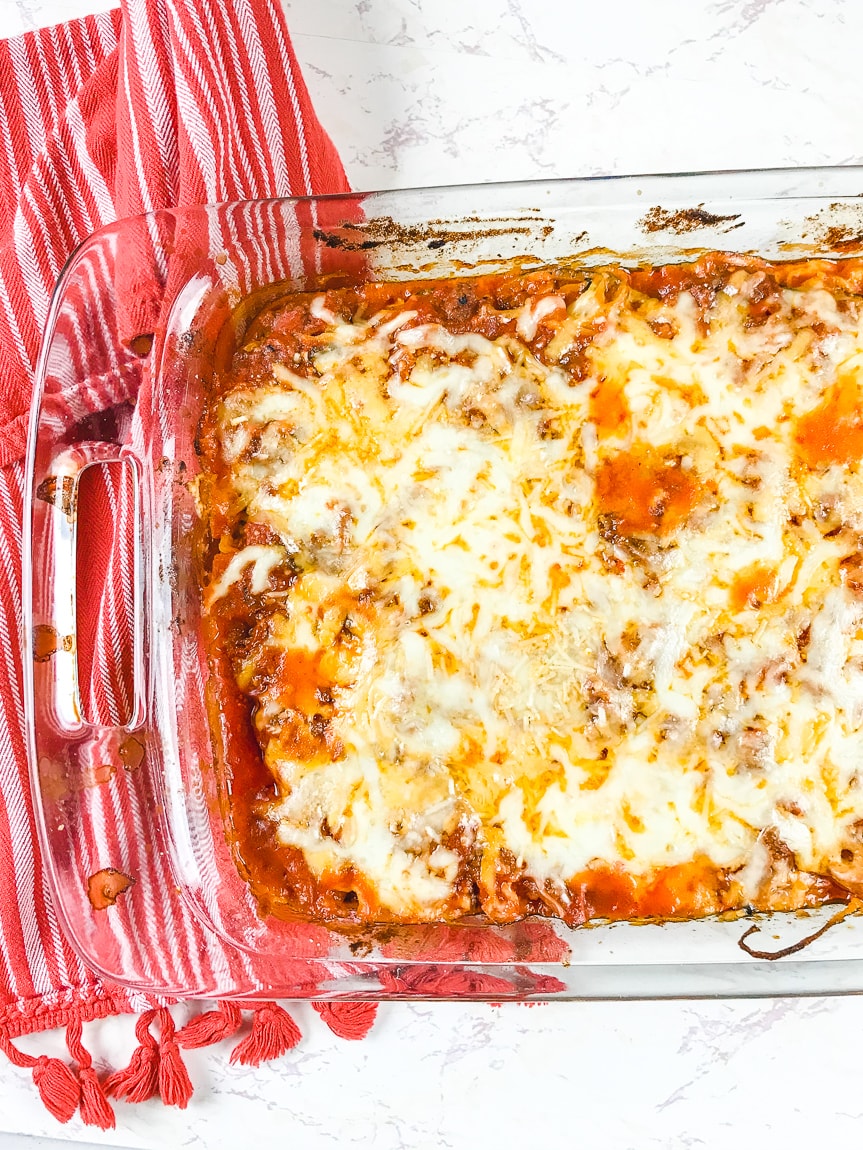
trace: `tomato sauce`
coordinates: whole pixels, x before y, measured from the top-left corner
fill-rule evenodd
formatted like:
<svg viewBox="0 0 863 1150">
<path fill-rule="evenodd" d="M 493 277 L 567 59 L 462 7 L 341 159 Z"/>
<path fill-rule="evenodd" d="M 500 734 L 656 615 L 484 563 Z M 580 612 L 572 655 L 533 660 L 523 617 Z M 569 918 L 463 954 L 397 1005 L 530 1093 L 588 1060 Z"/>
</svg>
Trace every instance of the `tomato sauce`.
<svg viewBox="0 0 863 1150">
<path fill-rule="evenodd" d="M 738 611 L 748 607 L 756 609 L 777 599 L 779 593 L 778 576 L 774 568 L 766 564 L 759 563 L 751 566 L 739 573 L 732 586 L 731 595 L 732 606 Z"/>
<path fill-rule="evenodd" d="M 849 464 L 863 460 L 863 410 L 860 387 L 855 376 L 844 375 L 829 390 L 820 404 L 798 420 L 795 438 L 799 455 L 805 464 L 813 469 L 824 468 L 834 463 Z"/>
<path fill-rule="evenodd" d="M 626 401 L 624 389 L 624 380 L 615 380 L 603 377 L 590 395 L 590 416 L 595 424 L 600 438 L 625 435 L 630 423 L 630 412 Z"/>
<path fill-rule="evenodd" d="M 611 517 L 618 535 L 654 534 L 665 536 L 684 524 L 703 495 L 703 485 L 695 473 L 685 468 L 680 458 L 666 455 L 649 445 L 639 443 L 631 450 L 615 454 L 599 463 L 596 480 L 598 501 L 603 513 Z"/>
</svg>

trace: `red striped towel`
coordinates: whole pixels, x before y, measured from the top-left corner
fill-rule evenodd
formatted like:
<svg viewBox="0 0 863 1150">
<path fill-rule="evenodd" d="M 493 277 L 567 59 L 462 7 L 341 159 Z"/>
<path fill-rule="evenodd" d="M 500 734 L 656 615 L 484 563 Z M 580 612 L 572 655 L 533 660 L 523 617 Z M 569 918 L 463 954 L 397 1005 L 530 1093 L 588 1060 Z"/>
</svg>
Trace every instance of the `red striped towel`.
<svg viewBox="0 0 863 1150">
<path fill-rule="evenodd" d="M 30 802 L 22 716 L 20 651 L 22 462 L 34 366 L 51 291 L 68 254 L 79 241 L 110 220 L 171 205 L 347 190 L 347 183 L 335 150 L 314 115 L 288 37 L 278 0 L 124 0 L 121 10 L 0 42 L 0 660 L 0 1046 L 17 1065 L 30 1069 L 46 1105 L 63 1122 L 78 1110 L 84 1121 L 105 1127 L 115 1123 L 108 1093 L 138 1101 L 160 1094 L 164 1102 L 185 1105 L 192 1090 L 178 1048 L 204 1045 L 237 1032 L 244 1021 L 237 1005 L 218 1004 L 177 1032 L 168 1009 L 101 981 L 82 964 L 60 933 L 49 898 Z M 135 1029 L 140 1043 L 129 1067 L 101 1082 L 81 1041 L 81 1023 L 92 1018 L 144 1009 Z M 234 1051 L 234 1060 L 255 1061 L 287 1051 L 300 1037 L 293 1020 L 274 1003 L 254 1007 L 251 1032 Z M 26 1056 L 11 1043 L 18 1035 L 64 1024 L 75 1067 L 56 1059 Z M 372 1023 L 372 1006 L 319 1006 L 319 1012 L 337 1034 L 359 1038 Z M 124 684 L 97 675 L 99 702 L 116 712 Z M 195 961 L 219 961 L 203 947 Z M 99 624 L 112 627 L 110 604 Z"/>
</svg>

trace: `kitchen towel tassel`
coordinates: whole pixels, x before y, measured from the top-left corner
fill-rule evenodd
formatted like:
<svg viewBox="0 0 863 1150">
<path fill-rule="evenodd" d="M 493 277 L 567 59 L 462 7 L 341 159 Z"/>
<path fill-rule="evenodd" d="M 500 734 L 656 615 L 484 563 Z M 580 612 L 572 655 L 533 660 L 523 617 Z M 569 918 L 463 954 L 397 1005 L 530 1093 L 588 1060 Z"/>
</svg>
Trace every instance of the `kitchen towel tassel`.
<svg viewBox="0 0 863 1150">
<path fill-rule="evenodd" d="M 72 1070 L 60 1059 L 43 1055 L 35 1057 L 28 1055 L 16 1048 L 8 1038 L 0 1036 L 0 1048 L 14 1065 L 23 1069 L 32 1069 L 32 1076 L 42 1101 L 46 1108 L 56 1120 L 62 1123 L 68 1122 L 78 1109 L 81 1093 L 80 1083 Z"/>
<path fill-rule="evenodd" d="M 92 1058 L 82 1043 L 82 1025 L 79 1019 L 69 1022 L 66 1033 L 67 1046 L 71 1055 L 78 1063 L 78 1074 L 80 1082 L 80 1100 L 79 1111 L 83 1122 L 105 1130 L 114 1128 L 116 1124 L 115 1115 L 96 1072 L 92 1065 Z"/>
<path fill-rule="evenodd" d="M 373 1026 L 378 1008 L 376 1003 L 368 1002 L 313 1002 L 312 1006 L 333 1033 L 339 1037 L 349 1040 L 359 1040 L 365 1037 Z"/>
<path fill-rule="evenodd" d="M 208 1046 L 233 1036 L 239 1029 L 242 1024 L 242 1012 L 236 1004 L 228 1001 L 219 1002 L 217 1008 L 195 1016 L 176 1033 L 177 1044 L 184 1049 L 196 1049 Z"/>
<path fill-rule="evenodd" d="M 33 1081 L 47 1110 L 61 1123 L 67 1123 L 79 1109 L 83 1122 L 107 1130 L 115 1127 L 115 1115 L 108 1098 L 137 1104 L 159 1096 L 164 1104 L 186 1108 L 195 1090 L 182 1057 L 182 1049 L 199 1049 L 232 1037 L 242 1026 L 244 1009 L 251 1012 L 251 1029 L 230 1054 L 230 1063 L 255 1066 L 279 1057 L 296 1046 L 302 1035 L 292 1016 L 275 1002 L 243 1003 L 220 1001 L 217 1007 L 194 1017 L 178 1030 L 167 1007 L 149 1009 L 136 1020 L 135 1033 L 138 1043 L 127 1066 L 101 1081 L 82 1042 L 82 1022 L 74 1018 L 67 1026 L 66 1038 L 69 1052 L 78 1064 L 78 1073 L 59 1058 L 44 1055 L 32 1056 L 18 1049 L 7 1035 L 0 1033 L 0 1049 L 16 1067 L 32 1070 Z M 355 1040 L 365 1037 L 374 1023 L 378 1004 L 366 1002 L 312 1002 L 312 1006 L 333 1033 L 342 1039 Z M 159 1027 L 158 1039 L 150 1030 L 154 1021 Z"/>
<path fill-rule="evenodd" d="M 139 1016 L 135 1028 L 135 1033 L 139 1044 L 133 1052 L 129 1065 L 124 1069 L 111 1074 L 104 1083 L 104 1088 L 107 1095 L 133 1103 L 143 1102 L 159 1094 L 159 1047 L 149 1028 L 157 1012 L 152 1009 Z"/>
<path fill-rule="evenodd" d="M 175 1024 L 169 1011 L 165 1008 L 160 1008 L 157 1013 L 160 1027 L 158 1084 L 160 1097 L 165 1104 L 185 1109 L 193 1093 L 193 1086 L 182 1058 L 175 1034 Z"/>
<path fill-rule="evenodd" d="M 134 1103 L 145 1101 L 158 1095 L 164 1104 L 186 1109 L 194 1088 L 183 1060 L 173 1018 L 168 1010 L 163 1007 L 145 1012 L 136 1023 L 135 1032 L 139 1042 L 127 1067 L 111 1075 L 104 1084 L 106 1094 Z M 154 1021 L 158 1021 L 160 1032 L 158 1041 L 149 1029 Z"/>
<path fill-rule="evenodd" d="M 292 1018 L 284 1009 L 273 1002 L 264 1002 L 251 1007 L 253 1012 L 251 1032 L 239 1042 L 232 1052 L 230 1058 L 231 1064 L 258 1066 L 261 1062 L 276 1058 L 293 1048 L 301 1040 L 301 1032 Z"/>
</svg>

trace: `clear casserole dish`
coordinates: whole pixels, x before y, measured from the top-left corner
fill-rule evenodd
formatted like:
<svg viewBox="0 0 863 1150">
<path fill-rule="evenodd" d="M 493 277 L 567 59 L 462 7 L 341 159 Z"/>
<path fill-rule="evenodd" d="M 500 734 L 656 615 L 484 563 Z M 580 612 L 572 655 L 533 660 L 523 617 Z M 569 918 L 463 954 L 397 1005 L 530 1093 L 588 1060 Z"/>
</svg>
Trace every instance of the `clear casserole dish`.
<svg viewBox="0 0 863 1150">
<path fill-rule="evenodd" d="M 41 840 L 62 925 L 84 960 L 112 981 L 146 991 L 188 996 L 508 999 L 841 993 L 863 989 L 863 927 L 851 914 L 797 955 L 772 962 L 748 956 L 737 945 L 747 925 L 741 920 L 597 924 L 572 930 L 554 921 L 393 927 L 358 935 L 258 915 L 226 843 L 205 698 L 207 662 L 200 638 L 200 592 L 195 574 L 197 436 L 208 364 L 231 351 L 237 303 L 276 282 L 307 291 L 369 273 L 378 280 L 403 280 L 533 267 L 573 258 L 580 266 L 679 262 L 715 250 L 779 259 L 856 254 L 863 245 L 859 171 L 843 168 L 525 183 L 246 203 L 156 213 L 96 232 L 72 257 L 53 300 L 38 370 L 28 446 L 24 547 L 25 695 L 32 780 Z M 132 552 L 122 560 L 134 585 L 131 638 L 133 673 L 125 715 L 98 719 L 82 699 L 79 660 L 83 604 L 93 599 L 79 551 L 79 494 L 93 468 L 112 470 L 117 512 L 134 520 Z M 835 907 L 802 915 L 775 915 L 758 921 L 767 949 L 780 949 L 828 922 Z"/>
</svg>

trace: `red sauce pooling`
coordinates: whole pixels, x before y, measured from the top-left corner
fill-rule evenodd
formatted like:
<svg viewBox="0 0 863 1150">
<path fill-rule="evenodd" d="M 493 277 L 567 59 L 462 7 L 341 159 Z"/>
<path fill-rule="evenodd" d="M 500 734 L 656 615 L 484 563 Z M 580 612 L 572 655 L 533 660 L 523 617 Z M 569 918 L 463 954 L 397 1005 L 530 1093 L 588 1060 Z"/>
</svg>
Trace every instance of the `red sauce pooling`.
<svg viewBox="0 0 863 1150">
<path fill-rule="evenodd" d="M 735 270 L 735 266 L 720 254 L 712 253 L 693 263 L 670 264 L 632 270 L 629 274 L 629 282 L 635 290 L 655 299 L 675 301 L 683 291 L 692 295 L 699 307 L 708 309 L 713 303 L 717 292 L 725 286 Z"/>
<path fill-rule="evenodd" d="M 863 407 L 860 388 L 854 377 L 845 374 L 827 392 L 819 405 L 798 420 L 795 438 L 799 455 L 810 468 L 822 468 L 834 463 L 850 464 L 863 459 Z"/>
<path fill-rule="evenodd" d="M 703 485 L 693 471 L 685 469 L 679 457 L 668 457 L 649 445 L 639 444 L 632 451 L 615 454 L 599 464 L 596 480 L 598 501 L 602 512 L 611 517 L 619 534 L 632 535 L 653 533 L 666 536 L 685 522 L 703 495 Z"/>
<path fill-rule="evenodd" d="M 602 438 L 626 433 L 630 420 L 630 412 L 624 392 L 623 382 L 603 377 L 590 396 L 590 415 L 597 428 L 598 435 Z"/>
<path fill-rule="evenodd" d="M 321 652 L 312 653 L 299 649 L 289 649 L 280 654 L 279 664 L 275 674 L 278 680 L 279 700 L 283 706 L 300 711 L 311 716 L 322 709 L 322 697 L 333 685 L 327 682 L 321 672 Z"/>
<path fill-rule="evenodd" d="M 775 569 L 768 565 L 757 563 L 739 573 L 732 586 L 731 593 L 731 604 L 736 611 L 746 608 L 758 608 L 777 599 L 779 594 L 778 578 Z"/>
</svg>

